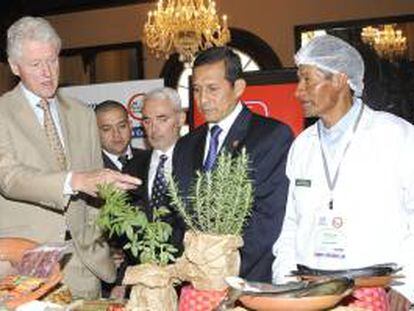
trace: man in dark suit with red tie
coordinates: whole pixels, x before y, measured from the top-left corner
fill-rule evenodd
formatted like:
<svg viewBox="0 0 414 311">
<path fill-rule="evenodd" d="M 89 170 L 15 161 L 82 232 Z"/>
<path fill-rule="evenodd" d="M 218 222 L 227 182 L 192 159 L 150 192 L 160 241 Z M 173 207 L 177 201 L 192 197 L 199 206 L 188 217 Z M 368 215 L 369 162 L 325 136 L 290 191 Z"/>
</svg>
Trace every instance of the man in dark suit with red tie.
<svg viewBox="0 0 414 311">
<path fill-rule="evenodd" d="M 239 57 L 230 49 L 226 47 L 214 47 L 200 53 L 196 58 L 194 64 L 192 82 L 194 97 L 206 123 L 182 138 L 177 143 L 174 154 L 173 172 L 183 195 L 187 195 L 194 179 L 196 170 L 208 170 L 213 169 L 217 153 L 225 149 L 236 155 L 243 147 L 247 150 L 251 163 L 251 176 L 255 190 L 253 211 L 243 233 L 244 245 L 241 250 L 241 276 L 251 281 L 271 282 L 271 266 L 273 261 L 272 246 L 279 235 L 284 216 L 288 185 L 288 181 L 285 175 L 285 167 L 287 154 L 293 138 L 292 132 L 288 126 L 278 121 L 263 117 L 253 113 L 239 100 L 245 89 L 246 83 L 242 78 L 242 67 Z"/>
</svg>

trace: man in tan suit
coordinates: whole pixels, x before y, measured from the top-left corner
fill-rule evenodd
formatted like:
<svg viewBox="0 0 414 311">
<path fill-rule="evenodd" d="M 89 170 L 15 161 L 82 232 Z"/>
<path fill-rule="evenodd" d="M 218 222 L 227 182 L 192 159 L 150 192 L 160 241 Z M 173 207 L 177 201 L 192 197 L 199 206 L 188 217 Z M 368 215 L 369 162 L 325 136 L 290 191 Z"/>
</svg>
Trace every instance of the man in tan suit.
<svg viewBox="0 0 414 311">
<path fill-rule="evenodd" d="M 114 265 L 109 255 L 107 244 L 103 240 L 95 222 L 98 210 L 87 204 L 87 196 L 96 196 L 97 184 L 111 182 L 124 190 L 134 189 L 141 181 L 130 176 L 102 168 L 101 150 L 94 112 L 75 100 L 61 97 L 57 91 L 59 72 L 58 56 L 61 45 L 60 38 L 47 21 L 41 18 L 25 17 L 12 24 L 7 33 L 7 45 L 8 59 L 12 72 L 20 78 L 21 82 L 11 91 L 0 97 L 0 236 L 15 236 L 29 238 L 40 243 L 72 240 L 73 248 L 72 257 L 64 268 L 65 280 L 75 296 L 97 297 L 100 292 L 99 278 L 111 283 L 115 278 Z"/>
</svg>

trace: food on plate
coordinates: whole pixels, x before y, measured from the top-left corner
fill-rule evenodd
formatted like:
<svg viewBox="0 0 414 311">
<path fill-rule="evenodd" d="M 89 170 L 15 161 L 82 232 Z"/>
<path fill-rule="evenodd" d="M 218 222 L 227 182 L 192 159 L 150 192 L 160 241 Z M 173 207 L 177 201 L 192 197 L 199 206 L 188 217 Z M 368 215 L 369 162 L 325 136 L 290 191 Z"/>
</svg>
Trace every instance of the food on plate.
<svg viewBox="0 0 414 311">
<path fill-rule="evenodd" d="M 15 274 L 16 274 L 16 270 L 15 269 L 12 265 L 10 261 L 2 260 L 0 260 L 0 279 L 1 279 L 8 275 Z"/>
<path fill-rule="evenodd" d="M 18 299 L 25 296 L 34 291 L 44 284 L 44 279 L 35 277 L 16 275 L 10 275 L 0 280 L 0 303 L 6 303 L 12 300 Z"/>
</svg>

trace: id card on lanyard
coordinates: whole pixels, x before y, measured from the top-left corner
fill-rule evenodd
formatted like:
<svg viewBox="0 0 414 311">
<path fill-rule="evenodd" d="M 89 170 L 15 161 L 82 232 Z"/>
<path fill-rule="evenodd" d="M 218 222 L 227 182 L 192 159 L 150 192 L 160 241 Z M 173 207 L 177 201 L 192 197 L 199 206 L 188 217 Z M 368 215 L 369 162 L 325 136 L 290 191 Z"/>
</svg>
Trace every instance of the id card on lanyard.
<svg viewBox="0 0 414 311">
<path fill-rule="evenodd" d="M 320 213 L 317 222 L 315 234 L 314 249 L 314 256 L 320 260 L 333 259 L 345 259 L 346 257 L 347 243 L 345 230 L 346 222 L 344 217 L 334 210 L 328 209 L 323 209 Z"/>
<path fill-rule="evenodd" d="M 352 129 L 352 134 L 343 151 L 338 163 L 336 170 L 333 176 L 331 176 L 328 166 L 328 161 L 323 148 L 322 143 L 320 123 L 317 123 L 318 129 L 318 134 L 320 149 L 325 177 L 328 186 L 331 193 L 331 198 L 329 202 L 328 206 L 330 210 L 334 209 L 334 201 L 333 194 L 338 180 L 339 174 L 340 176 L 341 165 L 350 146 L 351 146 L 352 140 L 360 122 L 364 109 L 364 105 L 362 104 L 358 115 L 354 125 Z"/>
</svg>

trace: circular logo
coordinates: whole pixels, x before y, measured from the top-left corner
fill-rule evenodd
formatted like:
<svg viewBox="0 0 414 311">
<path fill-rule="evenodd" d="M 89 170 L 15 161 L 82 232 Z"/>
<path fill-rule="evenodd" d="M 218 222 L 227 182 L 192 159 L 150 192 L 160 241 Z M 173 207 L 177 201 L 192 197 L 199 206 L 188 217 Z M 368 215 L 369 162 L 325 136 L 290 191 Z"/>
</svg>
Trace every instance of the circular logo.
<svg viewBox="0 0 414 311">
<path fill-rule="evenodd" d="M 332 220 L 332 226 L 337 229 L 341 228 L 343 224 L 343 219 L 340 217 L 334 217 Z"/>
<path fill-rule="evenodd" d="M 127 108 L 129 115 L 134 119 L 138 121 L 142 121 L 142 113 L 143 99 L 145 95 L 145 93 L 140 93 L 133 95 L 128 101 Z"/>
</svg>

